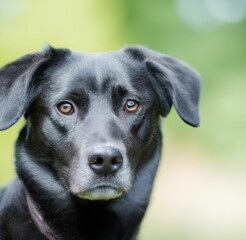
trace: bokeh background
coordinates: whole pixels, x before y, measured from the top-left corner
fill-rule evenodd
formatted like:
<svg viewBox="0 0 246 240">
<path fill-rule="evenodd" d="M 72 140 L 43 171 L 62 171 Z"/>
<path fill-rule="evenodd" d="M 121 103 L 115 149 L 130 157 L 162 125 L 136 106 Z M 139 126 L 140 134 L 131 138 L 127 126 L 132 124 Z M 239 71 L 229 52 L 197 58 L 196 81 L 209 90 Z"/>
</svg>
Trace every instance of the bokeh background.
<svg viewBox="0 0 246 240">
<path fill-rule="evenodd" d="M 141 44 L 167 54 L 183 59 L 199 71 L 203 79 L 202 95 L 200 104 L 201 126 L 196 129 L 184 124 L 173 110 L 169 116 L 163 120 L 163 132 L 165 136 L 163 157 L 156 181 L 150 205 L 140 232 L 140 239 L 145 240 L 153 239 L 160 240 L 246 240 L 246 88 L 246 0 L 91 0 L 0 0 L 0 66 L 29 52 L 39 50 L 44 44 L 48 43 L 55 47 L 65 47 L 75 50 L 96 52 L 114 50 L 130 44 Z M 23 123 L 23 119 L 7 131 L 0 132 L 0 185 L 2 186 L 15 177 L 13 146 L 19 130 Z"/>
</svg>

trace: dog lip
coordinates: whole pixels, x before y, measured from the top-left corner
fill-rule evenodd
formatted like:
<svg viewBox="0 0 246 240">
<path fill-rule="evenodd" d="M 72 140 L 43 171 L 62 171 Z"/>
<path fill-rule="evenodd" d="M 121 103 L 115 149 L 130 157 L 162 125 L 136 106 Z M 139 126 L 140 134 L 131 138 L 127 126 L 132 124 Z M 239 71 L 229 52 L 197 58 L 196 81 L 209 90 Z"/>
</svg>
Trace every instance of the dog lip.
<svg viewBox="0 0 246 240">
<path fill-rule="evenodd" d="M 97 189 L 113 189 L 117 191 L 126 192 L 130 189 L 126 188 L 122 187 L 124 186 L 112 184 L 106 183 L 101 183 L 99 184 L 92 184 L 79 190 L 75 191 L 72 190 L 71 193 L 75 195 L 85 192 L 93 191 Z"/>
<path fill-rule="evenodd" d="M 109 200 L 117 198 L 127 191 L 127 190 L 121 187 L 109 184 L 100 184 L 86 189 L 75 194 L 75 196 L 76 196 L 82 199 L 93 200 Z"/>
<path fill-rule="evenodd" d="M 99 188 L 109 188 L 118 189 L 122 189 L 122 187 L 117 186 L 110 184 L 100 184 L 93 186 L 87 189 L 87 190 L 91 190 Z"/>
<path fill-rule="evenodd" d="M 107 190 L 108 189 L 112 189 L 118 192 L 123 192 L 121 193 L 127 192 L 127 189 L 123 188 L 122 186 L 118 186 L 109 184 L 98 184 L 100 185 L 95 185 L 84 190 L 83 192 L 87 192 L 97 190 L 99 189 L 103 190 L 103 189 Z"/>
</svg>

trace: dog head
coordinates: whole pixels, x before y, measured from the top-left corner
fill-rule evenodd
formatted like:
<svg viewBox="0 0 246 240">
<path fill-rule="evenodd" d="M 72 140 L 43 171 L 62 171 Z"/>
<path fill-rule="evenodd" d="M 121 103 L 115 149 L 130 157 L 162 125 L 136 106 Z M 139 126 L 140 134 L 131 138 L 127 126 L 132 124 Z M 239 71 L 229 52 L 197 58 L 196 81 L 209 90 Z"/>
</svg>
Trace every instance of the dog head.
<svg viewBox="0 0 246 240">
<path fill-rule="evenodd" d="M 159 134 L 159 115 L 166 117 L 173 105 L 180 117 L 187 123 L 193 126 L 199 126 L 198 107 L 198 102 L 200 90 L 200 79 L 197 73 L 187 65 L 181 61 L 142 47 L 130 47 L 116 51 L 104 53 L 88 53 L 76 52 L 65 49 L 54 49 L 49 47 L 42 51 L 27 55 L 7 65 L 0 70 L 0 130 L 9 129 L 21 116 L 25 114 L 26 122 L 25 144 L 32 161 L 47 165 L 62 185 L 79 198 L 93 200 L 107 200 L 119 197 L 133 186 L 138 171 L 151 160 L 155 151 Z"/>
</svg>

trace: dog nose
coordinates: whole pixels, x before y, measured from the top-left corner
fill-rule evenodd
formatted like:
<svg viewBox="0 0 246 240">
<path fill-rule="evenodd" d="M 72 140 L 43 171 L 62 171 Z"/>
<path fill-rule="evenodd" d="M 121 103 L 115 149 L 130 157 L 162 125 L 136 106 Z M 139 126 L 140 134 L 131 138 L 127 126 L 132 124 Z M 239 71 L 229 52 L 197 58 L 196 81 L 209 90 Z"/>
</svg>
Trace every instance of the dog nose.
<svg viewBox="0 0 246 240">
<path fill-rule="evenodd" d="M 103 148 L 105 149 L 101 149 L 100 152 L 96 152 L 92 153 L 91 154 L 89 157 L 89 165 L 92 170 L 97 174 L 102 175 L 111 175 L 117 172 L 121 167 L 123 163 L 123 159 L 122 155 L 118 150 L 111 148 Z"/>
</svg>

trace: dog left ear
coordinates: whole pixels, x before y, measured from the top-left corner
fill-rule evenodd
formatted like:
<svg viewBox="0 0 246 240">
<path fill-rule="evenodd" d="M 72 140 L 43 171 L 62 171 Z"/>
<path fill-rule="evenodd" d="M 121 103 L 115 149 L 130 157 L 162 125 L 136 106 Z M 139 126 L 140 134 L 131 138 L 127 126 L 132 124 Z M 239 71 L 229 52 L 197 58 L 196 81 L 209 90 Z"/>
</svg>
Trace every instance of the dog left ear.
<svg viewBox="0 0 246 240">
<path fill-rule="evenodd" d="M 8 128 L 14 124 L 24 113 L 33 98 L 33 94 L 32 89 L 33 85 L 34 85 L 32 81 L 36 72 L 41 66 L 44 63 L 50 59 L 52 54 L 53 49 L 48 46 L 42 51 L 26 55 L 20 58 L 15 61 L 8 64 L 0 69 L 0 121 L 0 130 L 4 130 Z"/>
<path fill-rule="evenodd" d="M 176 110 L 179 115 L 184 121 L 190 125 L 195 127 L 199 126 L 199 119 L 198 106 L 200 91 L 200 87 L 201 83 L 200 77 L 197 72 L 185 63 L 180 60 L 159 53 L 143 47 L 131 47 L 124 49 L 136 60 L 144 61 L 151 75 L 152 80 L 151 81 L 158 96 L 160 108 L 161 116 L 166 117 L 170 111 L 172 104 L 173 104 Z"/>
</svg>

